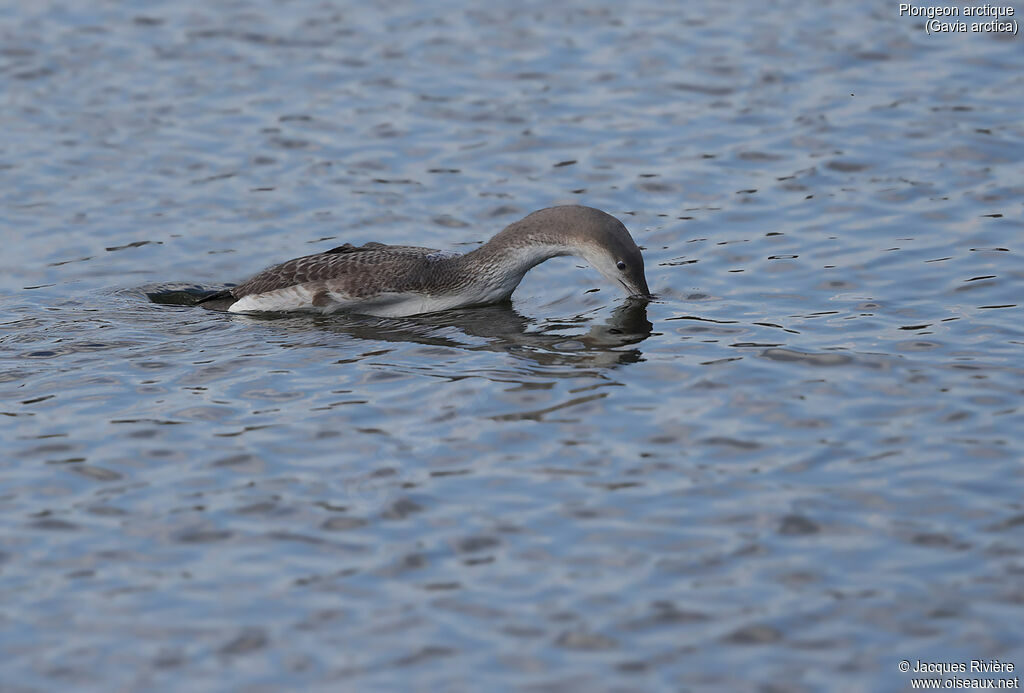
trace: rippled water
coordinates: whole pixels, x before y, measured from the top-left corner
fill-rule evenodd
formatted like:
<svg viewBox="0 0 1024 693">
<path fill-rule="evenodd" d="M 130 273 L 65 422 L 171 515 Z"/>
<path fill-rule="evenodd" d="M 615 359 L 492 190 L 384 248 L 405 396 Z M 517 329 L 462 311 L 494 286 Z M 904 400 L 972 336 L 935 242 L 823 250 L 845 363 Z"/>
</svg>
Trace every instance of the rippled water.
<svg viewBox="0 0 1024 693">
<path fill-rule="evenodd" d="M 0 21 L 0 234 L 0 440 L 0 642 L 4 690 L 502 690 L 901 690 L 910 686 L 897 662 L 1001 658 L 1024 668 L 1022 229 L 1024 190 L 1024 55 L 1020 38 L 992 34 L 926 35 L 921 18 L 899 17 L 896 4 L 717 3 L 703 8 L 652 3 L 511 4 L 390 3 L 388 9 L 318 2 L 94 2 L 10 3 Z M 140 286 L 174 279 L 208 285 L 240 279 L 271 263 L 345 242 L 385 241 L 465 250 L 531 210 L 559 203 L 591 204 L 621 217 L 644 248 L 655 304 L 634 305 L 573 259 L 556 259 L 533 270 L 508 305 L 399 320 L 348 316 L 259 319 L 146 302 Z"/>
</svg>

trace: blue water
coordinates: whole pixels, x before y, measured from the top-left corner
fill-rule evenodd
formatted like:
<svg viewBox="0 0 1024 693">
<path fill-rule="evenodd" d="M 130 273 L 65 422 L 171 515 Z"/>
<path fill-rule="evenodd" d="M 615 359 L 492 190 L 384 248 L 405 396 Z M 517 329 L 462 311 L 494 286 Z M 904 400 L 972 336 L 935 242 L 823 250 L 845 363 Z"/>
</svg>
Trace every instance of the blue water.
<svg viewBox="0 0 1024 693">
<path fill-rule="evenodd" d="M 899 17 L 897 3 L 512 3 L 497 5 L 397 2 L 382 6 L 268 0 L 95 3 L 9 3 L 0 18 L 0 572 L 0 687 L 4 690 L 570 690 L 881 691 L 910 689 L 899 660 L 1024 662 L 1024 409 L 1024 207 L 1024 53 L 1020 37 L 996 33 L 926 34 L 922 18 Z M 561 203 L 589 204 L 620 217 L 643 248 L 655 303 L 637 306 L 574 258 L 553 259 L 528 274 L 511 304 L 398 320 L 354 316 L 254 318 L 148 303 L 140 286 L 169 281 L 230 283 L 273 263 L 347 242 L 377 241 L 466 250 L 532 210 Z"/>
</svg>

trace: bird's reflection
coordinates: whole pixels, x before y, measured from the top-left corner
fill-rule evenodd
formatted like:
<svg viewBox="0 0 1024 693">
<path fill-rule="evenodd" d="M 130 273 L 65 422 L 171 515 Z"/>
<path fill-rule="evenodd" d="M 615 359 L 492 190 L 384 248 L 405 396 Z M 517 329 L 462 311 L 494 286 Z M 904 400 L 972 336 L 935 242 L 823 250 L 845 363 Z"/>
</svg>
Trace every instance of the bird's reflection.
<svg viewBox="0 0 1024 693">
<path fill-rule="evenodd" d="M 570 323 L 563 321 L 548 323 L 524 316 L 515 310 L 510 303 L 449 311 L 397 319 L 350 315 L 318 316 L 306 324 L 323 330 L 361 339 L 394 342 L 412 342 L 428 345 L 451 347 L 474 351 L 499 351 L 543 365 L 571 365 L 610 366 L 638 362 L 643 355 L 639 349 L 622 349 L 630 345 L 638 344 L 651 335 L 652 325 L 646 318 L 646 300 L 629 299 L 615 309 L 608 319 L 598 324 L 591 324 L 591 317 L 581 316 Z M 590 324 L 583 334 L 574 334 L 573 326 Z"/>
<path fill-rule="evenodd" d="M 294 331 L 338 334 L 369 341 L 406 342 L 476 351 L 499 351 L 543 365 L 612 366 L 638 362 L 643 356 L 638 348 L 622 348 L 640 343 L 650 336 L 653 327 L 647 318 L 647 299 L 631 298 L 623 301 L 605 321 L 595 324 L 591 316 L 581 315 L 568 320 L 542 321 L 524 316 L 515 310 L 510 302 L 487 306 L 460 309 L 403 318 L 383 318 L 353 314 L 315 315 L 277 314 L 255 315 L 232 315 L 233 319 L 269 324 L 288 332 Z M 142 291 L 151 300 L 160 304 L 191 305 L 199 294 L 199 287 L 175 284 L 173 293 L 167 286 Z M 588 328 L 582 335 L 576 331 L 587 324 Z"/>
</svg>

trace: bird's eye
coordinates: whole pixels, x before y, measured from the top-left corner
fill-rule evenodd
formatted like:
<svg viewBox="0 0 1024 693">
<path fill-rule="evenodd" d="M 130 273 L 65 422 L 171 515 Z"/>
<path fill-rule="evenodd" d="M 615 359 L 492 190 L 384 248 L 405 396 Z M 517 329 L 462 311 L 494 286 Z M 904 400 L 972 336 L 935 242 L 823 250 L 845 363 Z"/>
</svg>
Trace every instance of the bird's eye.
<svg viewBox="0 0 1024 693">
<path fill-rule="evenodd" d="M 625 262 L 621 261 L 616 262 L 616 266 L 620 271 L 624 271 L 627 267 Z"/>
</svg>

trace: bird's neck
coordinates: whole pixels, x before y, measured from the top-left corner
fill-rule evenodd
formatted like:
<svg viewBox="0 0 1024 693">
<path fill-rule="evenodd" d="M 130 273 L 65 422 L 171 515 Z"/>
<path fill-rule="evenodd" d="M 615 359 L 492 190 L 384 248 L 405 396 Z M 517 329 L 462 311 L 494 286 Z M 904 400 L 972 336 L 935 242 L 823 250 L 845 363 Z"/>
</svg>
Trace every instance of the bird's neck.
<svg viewBox="0 0 1024 693">
<path fill-rule="evenodd" d="M 475 284 L 483 287 L 498 300 L 508 298 L 530 269 L 553 257 L 575 254 L 575 249 L 556 238 L 546 234 L 532 234 L 516 233 L 514 226 L 499 233 L 484 245 L 456 259 L 458 270 L 468 277 L 472 277 Z"/>
</svg>

